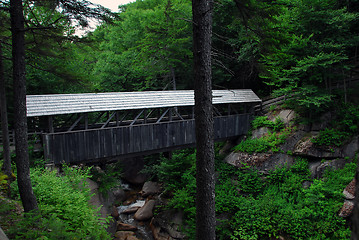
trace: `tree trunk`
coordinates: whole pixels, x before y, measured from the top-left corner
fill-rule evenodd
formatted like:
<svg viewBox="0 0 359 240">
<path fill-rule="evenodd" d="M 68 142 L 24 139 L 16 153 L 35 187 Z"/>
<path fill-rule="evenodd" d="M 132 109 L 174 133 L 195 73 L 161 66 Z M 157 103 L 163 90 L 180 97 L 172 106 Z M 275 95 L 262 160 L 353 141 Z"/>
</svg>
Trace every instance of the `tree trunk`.
<svg viewBox="0 0 359 240">
<path fill-rule="evenodd" d="M 14 98 L 14 120 L 16 157 L 17 177 L 18 185 L 20 196 L 25 212 L 29 212 L 38 208 L 36 198 L 33 192 L 30 176 L 29 161 L 27 135 L 26 99 L 26 86 L 25 63 L 25 48 L 24 25 L 24 20 L 22 2 L 21 0 L 10 0 L 10 15 L 11 21 L 12 43 L 13 78 Z"/>
<path fill-rule="evenodd" d="M 0 42 L 0 108 L 1 121 L 2 137 L 3 152 L 4 162 L 4 172 L 9 178 L 11 175 L 11 167 L 10 148 L 9 135 L 8 124 L 7 111 L 7 107 L 5 89 L 5 82 L 3 65 L 2 56 L 2 46 Z"/>
<path fill-rule="evenodd" d="M 196 182 L 197 186 L 196 205 L 196 239 L 211 240 L 215 240 L 215 196 L 214 165 L 214 135 L 211 80 L 212 82 L 211 63 L 211 46 L 212 24 L 212 12 L 213 4 L 212 0 L 192 0 L 193 22 L 193 43 L 194 65 L 195 105 L 196 143 L 197 148 L 196 163 Z"/>
<path fill-rule="evenodd" d="M 356 179 L 356 185 L 355 187 L 356 197 L 354 201 L 355 205 L 354 204 L 354 209 L 352 219 L 352 234 L 351 239 L 354 240 L 359 240 L 359 199 L 358 195 L 359 191 L 359 164 L 357 164 L 357 169 L 355 177 Z"/>
</svg>

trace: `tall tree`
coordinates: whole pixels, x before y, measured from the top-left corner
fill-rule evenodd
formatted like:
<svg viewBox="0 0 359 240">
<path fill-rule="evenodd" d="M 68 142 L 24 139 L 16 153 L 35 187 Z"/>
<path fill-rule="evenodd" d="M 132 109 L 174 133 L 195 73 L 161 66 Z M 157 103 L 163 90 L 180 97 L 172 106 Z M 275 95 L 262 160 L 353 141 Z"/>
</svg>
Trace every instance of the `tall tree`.
<svg viewBox="0 0 359 240">
<path fill-rule="evenodd" d="M 196 201 L 196 239 L 215 240 L 215 206 L 214 153 L 214 131 L 213 120 L 212 97 L 211 47 L 212 25 L 213 0 L 192 0 L 193 26 L 193 44 L 194 66 L 195 98 L 195 109 L 196 141 L 197 152 L 196 157 L 196 182 L 197 186 Z"/>
<path fill-rule="evenodd" d="M 15 131 L 16 164 L 17 170 L 17 178 L 20 196 L 22 201 L 25 212 L 27 212 L 38 209 L 36 198 L 33 192 L 30 176 L 29 159 L 28 151 L 27 130 L 26 103 L 26 86 L 25 63 L 25 42 L 24 21 L 22 1 L 20 0 L 10 0 L 10 7 L 11 28 L 12 36 L 12 50 L 13 72 L 14 103 Z"/>
<path fill-rule="evenodd" d="M 9 133 L 8 124 L 7 111 L 7 107 L 5 89 L 5 80 L 3 64 L 2 44 L 0 40 L 0 107 L 1 123 L 2 135 L 3 143 L 2 141 L 3 147 L 4 167 L 4 171 L 6 175 L 11 176 L 11 167 L 10 150 Z"/>
</svg>

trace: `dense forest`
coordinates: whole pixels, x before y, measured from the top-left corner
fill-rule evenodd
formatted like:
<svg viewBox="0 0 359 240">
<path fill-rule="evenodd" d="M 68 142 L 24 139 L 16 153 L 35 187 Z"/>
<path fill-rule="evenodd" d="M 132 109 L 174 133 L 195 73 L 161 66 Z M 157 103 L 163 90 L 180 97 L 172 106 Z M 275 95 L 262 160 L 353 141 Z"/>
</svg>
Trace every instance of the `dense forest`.
<svg viewBox="0 0 359 240">
<path fill-rule="evenodd" d="M 344 145 L 359 132 L 358 87 L 355 83 L 359 75 L 359 0 L 214 0 L 213 5 L 212 44 L 212 89 L 252 89 L 261 98 L 285 96 L 284 108 L 293 109 L 299 116 L 288 126 L 278 120 L 269 121 L 270 115 L 256 117 L 252 124 L 252 131 L 261 127 L 269 128 L 270 133 L 262 138 L 242 140 L 231 150 L 250 154 L 267 152 L 274 153 L 282 151 L 279 146 L 302 125 L 308 126 L 322 120 L 322 115 L 331 112 L 334 117 L 312 142 L 317 145 L 335 149 Z M 16 30 L 15 1 L 0 0 L 0 70 L 1 120 L 10 129 L 15 129 L 18 121 L 16 104 L 17 92 L 14 51 L 16 31 L 24 33 L 24 77 L 26 71 L 26 95 L 45 94 L 194 89 L 194 69 L 192 0 L 140 0 L 120 6 L 117 13 L 83 0 L 35 1 L 18 1 L 22 8 L 23 29 Z M 309 160 L 300 156 L 289 168 L 278 168 L 266 174 L 248 166 L 236 168 L 225 163 L 219 153 L 224 144 L 219 142 L 215 147 L 216 189 L 216 239 L 350 239 L 352 221 L 336 216 L 342 204 L 341 192 L 355 176 L 357 155 L 340 169 L 325 172 L 323 179 L 311 179 L 308 168 Z M 24 218 L 17 213 L 21 208 L 18 202 L 23 198 L 15 181 L 17 173 L 23 171 L 20 164 L 15 164 L 15 153 L 11 153 L 13 174 L 6 171 L 6 152 L 2 150 L 0 161 L 5 169 L 0 173 L 1 195 L 0 215 L 11 215 L 11 222 L 0 216 L 1 227 L 14 239 L 111 239 L 103 224 L 111 220 L 96 218 L 96 209 L 88 205 L 91 194 L 85 183 L 86 178 L 100 174 L 92 168 L 72 168 L 65 166 L 63 177 L 45 169 L 43 155 L 30 151 L 30 174 L 40 213 L 26 213 L 32 216 Z M 190 240 L 195 238 L 195 149 L 174 152 L 171 159 L 163 155 L 147 156 L 146 172 L 155 180 L 163 183 L 168 201 L 166 208 L 181 210 L 185 216 L 183 231 Z M 119 178 L 121 171 L 110 168 L 109 176 Z M 102 181 L 108 183 L 107 190 L 117 182 L 103 176 Z M 311 181 L 311 187 L 302 188 L 304 181 Z M 89 28 L 92 21 L 96 22 L 96 30 Z M 275 113 L 277 105 L 268 110 Z M 287 155 L 294 155 L 290 150 Z"/>
</svg>

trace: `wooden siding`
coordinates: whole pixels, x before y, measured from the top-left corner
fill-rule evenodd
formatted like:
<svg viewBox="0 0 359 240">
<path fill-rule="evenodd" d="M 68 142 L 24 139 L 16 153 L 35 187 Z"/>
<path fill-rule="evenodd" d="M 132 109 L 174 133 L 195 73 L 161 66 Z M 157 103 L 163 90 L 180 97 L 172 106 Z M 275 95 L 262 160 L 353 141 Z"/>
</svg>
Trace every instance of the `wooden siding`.
<svg viewBox="0 0 359 240">
<path fill-rule="evenodd" d="M 136 153 L 146 153 L 155 151 L 159 152 L 165 149 L 177 148 L 181 146 L 186 146 L 195 144 L 195 123 L 193 119 L 173 122 L 166 122 L 155 124 L 149 124 L 119 127 L 81 131 L 58 133 L 50 133 L 44 134 L 44 139 L 45 159 L 56 164 L 64 163 L 78 163 L 113 157 L 130 155 Z M 249 128 L 251 114 L 234 115 L 218 117 L 214 118 L 215 140 L 219 140 L 246 134 Z"/>
</svg>

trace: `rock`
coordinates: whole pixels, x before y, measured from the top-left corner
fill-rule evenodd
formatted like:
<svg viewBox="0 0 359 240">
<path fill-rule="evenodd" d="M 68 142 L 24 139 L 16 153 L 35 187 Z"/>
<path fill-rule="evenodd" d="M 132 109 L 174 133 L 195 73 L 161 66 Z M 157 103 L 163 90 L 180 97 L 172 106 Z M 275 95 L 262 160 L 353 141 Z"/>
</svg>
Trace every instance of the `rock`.
<svg viewBox="0 0 359 240">
<path fill-rule="evenodd" d="M 112 207 L 111 216 L 117 220 L 119 219 L 119 214 L 118 209 L 114 206 Z"/>
<path fill-rule="evenodd" d="M 122 214 L 132 214 L 137 212 L 140 208 L 141 207 L 131 207 L 129 208 L 128 208 L 125 210 L 120 213 Z"/>
<path fill-rule="evenodd" d="M 123 202 L 126 198 L 126 194 L 124 190 L 123 189 L 119 187 L 120 188 L 117 188 L 113 190 L 112 191 L 112 192 L 114 196 L 115 201 L 119 202 Z"/>
<path fill-rule="evenodd" d="M 270 171 L 274 170 L 279 167 L 284 167 L 284 166 L 288 167 L 292 166 L 295 162 L 295 161 L 294 157 L 286 154 L 281 153 L 278 153 L 270 155 L 265 161 L 264 161 L 258 164 L 255 168 L 259 171 L 266 173 Z"/>
<path fill-rule="evenodd" d="M 137 227 L 129 224 L 121 223 L 123 222 L 118 222 L 117 225 L 117 231 L 136 231 L 137 229 Z"/>
<path fill-rule="evenodd" d="M 294 111 L 292 110 L 285 109 L 280 111 L 277 117 L 279 117 L 281 120 L 285 125 L 289 125 L 289 123 L 295 119 L 296 115 Z"/>
<path fill-rule="evenodd" d="M 134 236 L 135 236 L 135 233 L 131 231 L 118 231 L 114 234 L 116 235 L 114 236 L 116 240 L 126 240 L 129 238 L 127 237 Z"/>
<path fill-rule="evenodd" d="M 128 182 L 135 185 L 142 185 L 148 178 L 147 174 L 141 173 L 141 169 L 142 171 L 144 167 L 144 161 L 143 157 L 133 157 L 135 158 L 130 158 L 122 159 L 121 162 L 123 166 L 123 178 Z"/>
<path fill-rule="evenodd" d="M 346 157 L 350 157 L 348 158 L 353 159 L 358 151 L 359 151 L 359 136 L 354 136 L 351 141 L 343 147 L 343 155 Z"/>
<path fill-rule="evenodd" d="M 321 159 L 330 158 L 330 159 L 337 158 L 341 158 L 344 156 L 339 148 L 323 147 L 319 148 L 319 147 L 314 145 L 314 144 L 311 139 L 315 137 L 319 134 L 315 132 L 311 132 L 308 136 L 303 137 L 295 146 L 293 152 L 294 155 L 310 158 L 317 158 Z"/>
<path fill-rule="evenodd" d="M 127 206 L 129 207 L 120 213 L 122 214 L 131 214 L 136 212 L 142 207 L 145 205 L 145 201 L 136 201 L 136 202 L 132 204 L 129 206 Z"/>
<path fill-rule="evenodd" d="M 148 197 L 146 196 L 154 195 L 160 193 L 161 189 L 161 187 L 157 182 L 147 181 L 149 182 L 145 182 L 142 188 L 141 193 L 143 197 Z"/>
<path fill-rule="evenodd" d="M 269 134 L 269 129 L 266 127 L 263 127 L 256 129 L 252 131 L 252 139 L 260 138 L 267 134 L 268 132 Z"/>
<path fill-rule="evenodd" d="M 253 139 L 260 138 L 264 136 L 270 132 L 269 128 L 265 127 L 261 127 L 252 131 L 252 136 L 251 138 Z"/>
<path fill-rule="evenodd" d="M 311 186 L 312 182 L 308 181 L 304 181 L 302 184 L 302 187 L 305 189 L 307 189 Z"/>
<path fill-rule="evenodd" d="M 336 160 L 332 160 L 321 162 L 320 163 L 315 169 L 310 168 L 312 178 L 323 178 L 326 169 L 330 168 L 334 170 L 343 168 L 347 162 L 346 160 L 342 159 L 334 159 Z"/>
<path fill-rule="evenodd" d="M 3 240 L 9 240 L 7 236 L 6 236 L 1 227 L 0 228 L 0 239 Z"/>
<path fill-rule="evenodd" d="M 135 220 L 142 221 L 148 220 L 153 217 L 153 212 L 152 212 L 154 207 L 156 203 L 156 201 L 154 200 L 148 200 L 150 201 L 146 202 L 144 206 L 142 207 L 135 213 L 134 218 Z"/>
<path fill-rule="evenodd" d="M 352 213 L 354 209 L 354 202 L 350 200 L 345 200 L 343 206 L 339 212 L 339 216 L 344 218 L 349 217 Z"/>
<path fill-rule="evenodd" d="M 161 212 L 152 219 L 150 225 L 153 235 L 156 240 L 175 239 L 184 239 L 186 236 L 180 232 L 180 229 L 183 224 L 183 213 L 175 210 L 168 210 Z"/>
<path fill-rule="evenodd" d="M 219 155 L 223 155 L 229 152 L 235 145 L 233 142 L 234 141 L 226 141 L 225 145 L 220 149 L 219 154 Z"/>
<path fill-rule="evenodd" d="M 271 155 L 272 154 L 264 153 L 255 153 L 251 154 L 240 152 L 233 152 L 227 156 L 224 160 L 226 162 L 236 167 L 244 167 L 245 165 L 252 166 L 258 166 L 260 165 L 268 159 Z"/>
<path fill-rule="evenodd" d="M 323 129 L 328 128 L 330 123 L 332 119 L 332 114 L 331 112 L 327 112 L 321 116 L 319 120 L 319 121 L 313 123 L 311 127 L 311 131 L 316 131 L 325 130 Z"/>
<path fill-rule="evenodd" d="M 125 239 L 128 240 L 141 240 L 136 237 L 134 236 L 129 236 Z"/>
<path fill-rule="evenodd" d="M 356 183 L 356 179 L 354 178 L 343 191 L 343 194 L 345 198 L 349 200 L 353 200 L 355 197 L 355 191 Z"/>
</svg>

